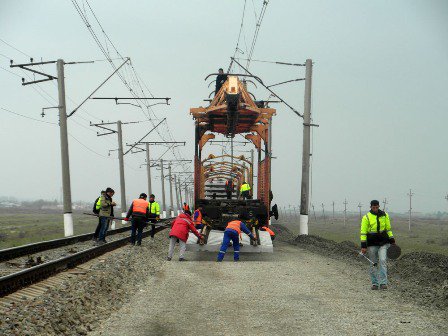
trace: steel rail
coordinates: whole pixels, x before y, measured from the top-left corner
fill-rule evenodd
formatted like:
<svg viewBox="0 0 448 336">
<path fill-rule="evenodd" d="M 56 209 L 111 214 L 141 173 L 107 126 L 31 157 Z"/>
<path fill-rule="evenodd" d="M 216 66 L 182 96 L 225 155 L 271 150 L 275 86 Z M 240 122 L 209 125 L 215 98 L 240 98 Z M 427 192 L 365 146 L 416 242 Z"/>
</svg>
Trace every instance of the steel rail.
<svg viewBox="0 0 448 336">
<path fill-rule="evenodd" d="M 0 250 L 0 262 L 2 262 L 23 256 L 57 248 L 65 246 L 74 244 L 80 242 L 84 242 L 92 239 L 94 233 L 86 233 L 88 234 L 83 234 L 64 238 L 45 241 L 38 242 L 5 249 Z M 130 230 L 131 226 L 127 226 L 113 230 L 108 230 L 108 235 L 114 235 L 120 233 L 125 232 Z"/>
<path fill-rule="evenodd" d="M 69 268 L 73 268 L 80 264 L 84 263 L 103 254 L 126 245 L 129 241 L 129 237 L 123 238 L 79 252 L 72 255 L 55 260 L 20 271 L 15 273 L 0 277 L 0 297 L 3 297 L 32 284 L 40 281 Z M 156 227 L 155 232 L 158 233 L 167 227 L 159 226 L 161 227 Z M 150 235 L 150 230 L 143 232 L 143 237 L 146 237 Z M 173 219 L 169 218 L 161 221 L 162 222 L 166 222 Z"/>
</svg>

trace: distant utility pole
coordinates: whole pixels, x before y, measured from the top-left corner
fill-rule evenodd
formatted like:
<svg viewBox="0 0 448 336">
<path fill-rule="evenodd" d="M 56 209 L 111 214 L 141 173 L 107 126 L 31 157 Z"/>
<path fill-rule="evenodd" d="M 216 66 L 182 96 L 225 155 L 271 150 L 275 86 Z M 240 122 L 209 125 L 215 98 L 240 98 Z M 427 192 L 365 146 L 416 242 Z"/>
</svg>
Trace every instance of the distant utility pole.
<svg viewBox="0 0 448 336">
<path fill-rule="evenodd" d="M 310 176 L 310 132 L 310 127 L 318 125 L 311 125 L 311 97 L 312 75 L 312 59 L 307 59 L 305 64 L 306 68 L 305 83 L 304 110 L 303 117 L 303 140 L 302 163 L 301 197 L 299 227 L 301 235 L 308 235 L 308 224 L 309 202 Z"/>
<path fill-rule="evenodd" d="M 179 191 L 178 193 L 177 179 L 176 174 L 173 174 L 174 185 L 175 193 L 176 197 L 177 211 L 175 211 L 176 216 L 177 215 L 179 214 L 180 206 Z"/>
<path fill-rule="evenodd" d="M 388 204 L 387 199 L 388 198 L 384 198 L 383 203 L 383 211 L 386 212 L 386 204 Z"/>
<path fill-rule="evenodd" d="M 125 154 L 123 150 L 123 146 L 122 125 L 133 124 L 139 123 L 139 121 L 135 122 L 123 122 L 119 120 L 115 122 L 99 123 L 90 123 L 90 125 L 108 131 L 104 133 L 98 133 L 97 131 L 97 136 L 103 136 L 111 134 L 117 134 L 118 144 L 118 154 L 119 166 L 120 184 L 121 208 L 122 216 L 125 217 L 127 209 L 126 200 L 125 174 L 124 169 L 124 156 Z M 104 126 L 108 126 L 110 125 L 116 125 L 117 130 L 115 130 Z"/>
<path fill-rule="evenodd" d="M 448 202 L 448 193 L 445 197 L 445 198 Z"/>
<path fill-rule="evenodd" d="M 173 196 L 172 179 L 172 173 L 171 164 L 169 164 L 168 168 L 169 172 L 168 176 L 169 180 L 170 196 L 170 216 L 173 217 L 174 217 L 174 205 Z"/>
<path fill-rule="evenodd" d="M 73 227 L 72 206 L 69 161 L 68 134 L 67 127 L 67 120 L 66 105 L 65 90 L 64 67 L 65 62 L 61 59 L 54 61 L 40 62 L 34 63 L 32 57 L 29 64 L 13 64 L 12 59 L 11 62 L 10 67 L 17 67 L 40 75 L 47 78 L 26 82 L 22 77 L 22 85 L 27 85 L 52 80 L 57 79 L 58 85 L 58 95 L 59 105 L 55 107 L 49 107 L 42 109 L 58 108 L 59 112 L 60 139 L 61 145 L 61 156 L 62 178 L 63 200 L 64 222 L 64 236 L 72 236 L 74 231 Z M 28 68 L 32 66 L 48 64 L 53 64 L 56 63 L 57 71 L 57 77 L 56 77 Z"/>
<path fill-rule="evenodd" d="M 322 203 L 321 206 L 322 206 L 322 210 L 324 221 L 325 225 L 326 223 L 326 218 L 325 214 L 324 203 Z"/>
<path fill-rule="evenodd" d="M 347 215 L 346 217 L 347 209 L 347 205 L 348 203 L 346 199 L 345 198 L 343 205 L 344 203 L 344 226 L 346 226 L 347 222 Z"/>
<path fill-rule="evenodd" d="M 151 167 L 153 167 L 157 164 L 153 164 L 150 162 L 157 162 L 157 160 L 150 160 L 150 145 L 171 145 L 171 148 L 175 146 L 181 145 L 185 145 L 185 142 L 180 142 L 174 141 L 176 142 L 154 141 L 139 141 L 131 145 L 130 144 L 126 144 L 132 148 L 125 153 L 128 153 L 129 151 L 134 154 L 139 153 L 145 151 L 146 153 L 146 161 L 145 165 L 147 166 L 148 194 L 152 194 L 152 186 L 151 171 Z M 151 131 L 158 127 L 165 119 L 163 119 L 159 124 L 154 127 Z M 145 149 L 138 146 L 140 145 L 145 145 Z M 149 133 L 144 136 L 146 137 Z"/>
<path fill-rule="evenodd" d="M 358 204 L 359 212 L 359 219 L 361 222 L 362 216 L 362 204 L 360 203 Z"/>
<path fill-rule="evenodd" d="M 412 211 L 412 197 L 414 194 L 413 195 L 411 188 L 408 194 L 407 194 L 409 197 L 409 225 L 408 229 L 410 232 L 411 228 Z"/>
<path fill-rule="evenodd" d="M 315 211 L 314 204 L 310 205 L 312 206 L 314 218 L 315 219 L 315 223 L 317 223 L 317 219 Z"/>
<path fill-rule="evenodd" d="M 160 159 L 161 178 L 162 196 L 162 213 L 163 217 L 161 218 L 166 218 L 166 208 L 165 191 L 164 178 L 165 178 L 164 174 L 163 165 L 163 159 Z"/>
<path fill-rule="evenodd" d="M 332 224 L 334 224 L 335 218 L 335 203 L 333 200 L 332 205 Z"/>
</svg>

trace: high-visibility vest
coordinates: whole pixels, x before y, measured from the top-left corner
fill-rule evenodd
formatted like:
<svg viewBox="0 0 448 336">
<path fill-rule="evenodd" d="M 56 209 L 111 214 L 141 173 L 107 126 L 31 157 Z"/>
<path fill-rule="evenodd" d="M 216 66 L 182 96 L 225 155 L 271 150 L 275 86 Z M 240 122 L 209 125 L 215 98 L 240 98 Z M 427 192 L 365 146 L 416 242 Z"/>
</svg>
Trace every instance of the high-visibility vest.
<svg viewBox="0 0 448 336">
<path fill-rule="evenodd" d="M 101 196 L 98 197 L 98 198 L 95 206 L 96 210 L 100 210 L 101 206 Z"/>
<path fill-rule="evenodd" d="M 133 205 L 133 213 L 138 213 L 145 214 L 149 204 L 149 202 L 143 199 L 134 199 L 132 203 Z"/>
<path fill-rule="evenodd" d="M 160 207 L 158 203 L 154 201 L 155 202 L 148 202 L 148 207 L 150 214 L 153 214 L 160 215 Z"/>
<path fill-rule="evenodd" d="M 362 218 L 361 225 L 361 242 L 367 241 L 367 235 L 372 234 L 370 235 L 374 235 L 387 234 L 387 238 L 394 238 L 391 228 L 390 219 L 387 213 L 379 217 L 369 212 Z"/>
<path fill-rule="evenodd" d="M 229 222 L 226 228 L 227 229 L 231 229 L 237 231 L 238 234 L 241 234 L 241 221 L 237 220 Z"/>
<path fill-rule="evenodd" d="M 198 209 L 196 209 L 194 214 L 196 215 L 197 212 L 198 214 L 198 215 L 197 219 L 194 220 L 194 224 L 197 225 L 202 224 L 202 214 L 200 210 Z"/>
<path fill-rule="evenodd" d="M 269 228 L 265 226 L 261 228 L 263 229 L 269 233 L 271 237 L 272 236 L 275 236 L 275 233 Z"/>
<path fill-rule="evenodd" d="M 248 183 L 244 183 L 246 184 L 241 185 L 240 190 L 241 193 L 245 191 L 250 191 L 251 189 L 249 184 Z"/>
<path fill-rule="evenodd" d="M 184 204 L 186 205 L 183 205 L 183 210 L 185 211 L 189 211 L 190 209 L 188 204 Z"/>
</svg>

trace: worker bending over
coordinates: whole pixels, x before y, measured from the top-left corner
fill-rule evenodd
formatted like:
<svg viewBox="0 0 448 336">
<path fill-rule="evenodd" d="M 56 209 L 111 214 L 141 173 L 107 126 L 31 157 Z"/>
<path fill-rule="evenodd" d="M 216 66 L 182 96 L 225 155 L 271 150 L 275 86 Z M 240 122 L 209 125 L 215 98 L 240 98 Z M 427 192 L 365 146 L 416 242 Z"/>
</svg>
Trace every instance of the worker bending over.
<svg viewBox="0 0 448 336">
<path fill-rule="evenodd" d="M 389 215 L 383 211 L 379 209 L 379 201 L 373 199 L 370 203 L 371 210 L 362 218 L 361 225 L 361 233 L 360 237 L 361 241 L 361 253 L 364 254 L 367 252 L 371 261 L 378 266 L 370 265 L 370 274 L 372 285 L 371 290 L 387 289 L 387 266 L 386 262 L 387 258 L 387 250 L 391 244 L 395 244 L 395 240 L 391 228 Z"/>
<path fill-rule="evenodd" d="M 160 206 L 155 200 L 155 195 L 151 193 L 149 200 L 148 208 L 149 210 L 149 214 L 148 216 L 151 223 L 155 223 L 160 220 Z M 151 224 L 151 230 L 150 235 L 151 239 L 154 239 L 155 231 L 155 225 Z"/>
<path fill-rule="evenodd" d="M 138 199 L 134 199 L 128 211 L 126 216 L 125 221 L 129 221 L 129 218 L 133 217 L 132 218 L 131 234 L 130 241 L 132 245 L 135 245 L 136 239 L 136 233 L 138 230 L 137 239 L 137 246 L 141 245 L 143 229 L 146 223 L 149 218 L 149 202 L 145 199 L 147 199 L 147 195 L 145 193 L 141 193 Z"/>
<path fill-rule="evenodd" d="M 240 188 L 240 195 L 243 200 L 251 198 L 250 197 L 250 192 L 251 188 L 250 186 L 247 182 L 243 182 L 243 183 Z"/>
<path fill-rule="evenodd" d="M 217 259 L 218 263 L 222 261 L 224 257 L 231 240 L 233 245 L 234 253 L 234 260 L 235 262 L 239 261 L 239 251 L 240 247 L 239 242 L 239 236 L 242 230 L 245 233 L 255 242 L 256 238 L 242 221 L 238 220 L 233 221 L 229 222 L 224 232 L 223 240 Z"/>
<path fill-rule="evenodd" d="M 190 231 L 194 233 L 200 240 L 202 242 L 203 237 L 196 229 L 194 226 L 190 216 L 184 213 L 182 213 L 174 219 L 172 223 L 172 227 L 169 233 L 169 237 L 170 241 L 168 255 L 167 259 L 169 262 L 172 258 L 174 253 L 174 249 L 177 239 L 179 242 L 180 248 L 179 257 L 179 261 L 185 261 L 184 255 L 186 250 L 186 244 L 188 237 Z"/>
</svg>

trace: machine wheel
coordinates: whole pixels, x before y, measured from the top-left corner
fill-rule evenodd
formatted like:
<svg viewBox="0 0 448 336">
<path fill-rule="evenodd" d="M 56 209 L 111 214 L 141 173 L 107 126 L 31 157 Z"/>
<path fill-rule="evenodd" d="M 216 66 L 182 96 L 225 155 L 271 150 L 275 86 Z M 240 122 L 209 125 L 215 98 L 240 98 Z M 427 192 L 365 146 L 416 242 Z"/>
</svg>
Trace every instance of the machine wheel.
<svg viewBox="0 0 448 336">
<path fill-rule="evenodd" d="M 207 244 L 209 235 L 211 230 L 211 228 L 207 225 L 202 228 L 200 233 L 204 235 L 205 236 L 204 239 L 204 245 Z M 199 243 L 199 238 L 198 241 L 197 243 Z"/>
</svg>

